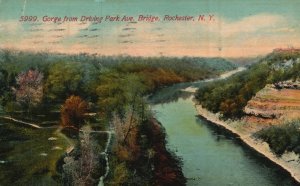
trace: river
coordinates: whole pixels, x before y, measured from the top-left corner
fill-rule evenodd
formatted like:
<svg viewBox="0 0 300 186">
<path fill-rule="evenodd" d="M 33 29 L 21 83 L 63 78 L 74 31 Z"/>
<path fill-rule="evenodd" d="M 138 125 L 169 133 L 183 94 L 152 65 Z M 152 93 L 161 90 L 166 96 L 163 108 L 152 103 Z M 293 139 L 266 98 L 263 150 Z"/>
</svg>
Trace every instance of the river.
<svg viewBox="0 0 300 186">
<path fill-rule="evenodd" d="M 158 120 L 162 123 L 166 130 L 168 137 L 168 147 L 171 151 L 175 152 L 178 157 L 182 158 L 184 175 L 189 179 L 187 185 L 192 186 L 201 185 L 208 186 L 237 185 L 248 186 L 253 185 L 257 186 L 280 185 L 295 185 L 293 179 L 284 171 L 266 159 L 244 145 L 232 135 L 221 129 L 214 127 L 205 120 L 198 117 L 192 101 L 192 93 L 184 90 L 191 90 L 196 87 L 200 87 L 209 81 L 177 84 L 173 86 L 164 88 L 152 95 L 150 100 Z M 34 185 L 61 185 L 55 178 L 56 162 L 70 145 L 66 139 L 58 132 L 56 127 L 46 123 L 41 130 L 0 119 L 0 185 Z M 40 121 L 49 121 L 49 118 L 44 118 Z M 50 118 L 58 118 L 58 116 L 51 116 Z M 54 121 L 52 123 L 58 123 Z"/>
<path fill-rule="evenodd" d="M 149 100 L 153 103 L 152 107 L 156 115 L 156 117 L 162 124 L 166 130 L 169 149 L 182 159 L 183 172 L 188 181 L 187 186 L 197 186 L 201 185 L 208 186 L 236 185 L 247 186 L 269 186 L 278 185 L 282 186 L 289 185 L 295 185 L 296 183 L 287 172 L 272 163 L 267 159 L 243 144 L 240 140 L 228 132 L 214 126 L 204 119 L 197 116 L 197 113 L 192 100 L 192 93 L 183 90 L 187 90 L 191 85 L 195 87 L 200 87 L 208 81 L 193 83 L 184 83 L 175 85 L 171 87 L 167 87 L 155 93 Z"/>
</svg>

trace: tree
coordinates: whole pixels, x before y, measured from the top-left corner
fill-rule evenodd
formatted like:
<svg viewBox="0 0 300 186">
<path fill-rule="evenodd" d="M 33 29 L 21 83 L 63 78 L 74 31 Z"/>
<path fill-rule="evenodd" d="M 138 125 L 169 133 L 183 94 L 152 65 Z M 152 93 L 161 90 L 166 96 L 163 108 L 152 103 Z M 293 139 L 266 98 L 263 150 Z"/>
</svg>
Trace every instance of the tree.
<svg viewBox="0 0 300 186">
<path fill-rule="evenodd" d="M 144 94 L 146 89 L 144 85 L 139 77 L 131 74 L 132 75 L 127 75 L 124 80 L 124 92 L 126 97 L 127 103 L 127 114 L 129 117 L 129 125 L 124 137 L 124 143 L 127 143 L 127 139 L 130 134 L 130 132 L 136 127 L 134 126 L 139 124 L 145 120 L 146 110 L 146 106 L 145 102 L 143 98 L 143 94 Z"/>
<path fill-rule="evenodd" d="M 88 109 L 88 104 L 78 96 L 71 95 L 68 99 L 67 99 L 61 109 L 61 123 L 63 127 L 71 127 L 77 129 L 79 129 L 82 125 L 84 121 L 85 115 Z"/>
<path fill-rule="evenodd" d="M 51 101 L 60 99 L 64 100 L 65 99 L 69 96 L 74 94 L 78 95 L 81 91 L 83 72 L 79 64 L 77 63 L 59 62 L 54 64 L 54 65 L 50 67 L 49 72 L 47 79 L 46 86 L 46 92 L 47 98 L 51 100 Z"/>
<path fill-rule="evenodd" d="M 124 115 L 124 105 L 126 105 L 126 100 L 125 93 L 123 87 L 123 76 L 120 74 L 113 71 L 109 71 L 111 72 L 106 72 L 101 75 L 99 85 L 96 90 L 98 97 L 98 103 L 100 110 L 100 115 L 105 116 L 103 117 L 110 118 L 113 114 L 114 112 L 118 114 L 119 115 Z"/>
<path fill-rule="evenodd" d="M 139 157 L 138 156 L 140 152 L 140 147 L 138 144 L 138 125 L 139 127 L 138 119 L 134 116 L 133 112 L 128 111 L 126 117 L 121 119 L 121 118 L 116 115 L 114 115 L 112 123 L 113 123 L 116 135 L 115 134 L 116 144 L 116 152 L 118 156 L 121 160 L 134 160 Z"/>
<path fill-rule="evenodd" d="M 140 77 L 134 74 L 120 74 L 112 71 L 102 75 L 100 78 L 100 84 L 97 88 L 98 100 L 98 104 L 101 110 L 107 118 L 112 117 L 113 113 L 117 114 L 120 118 L 124 118 L 126 113 L 130 109 L 135 115 L 138 110 L 141 112 L 145 110 L 144 107 L 145 106 L 144 101 L 142 97 L 146 89 Z M 142 113 L 139 114 L 142 115 Z"/>
<path fill-rule="evenodd" d="M 98 103 L 108 120 L 111 120 L 116 132 L 117 150 L 118 157 L 124 160 L 131 160 L 138 157 L 139 150 L 139 146 L 137 140 L 138 132 L 140 124 L 147 119 L 147 112 L 148 112 L 145 100 L 143 98 L 146 88 L 141 78 L 137 75 L 132 73 L 127 74 L 123 74 L 112 72 L 110 72 L 102 75 L 101 82 L 97 89 L 99 99 Z"/>
<path fill-rule="evenodd" d="M 14 89 L 16 98 L 16 101 L 22 104 L 27 110 L 28 113 L 31 108 L 31 107 L 36 106 L 40 103 L 41 103 L 43 96 L 43 74 L 37 70 L 28 70 L 30 71 L 20 73 L 16 78 L 17 88 Z"/>
<path fill-rule="evenodd" d="M 0 70 L 0 104 L 3 105 L 4 105 L 5 94 L 8 90 L 7 81 L 7 72 L 5 70 L 1 69 Z"/>
</svg>

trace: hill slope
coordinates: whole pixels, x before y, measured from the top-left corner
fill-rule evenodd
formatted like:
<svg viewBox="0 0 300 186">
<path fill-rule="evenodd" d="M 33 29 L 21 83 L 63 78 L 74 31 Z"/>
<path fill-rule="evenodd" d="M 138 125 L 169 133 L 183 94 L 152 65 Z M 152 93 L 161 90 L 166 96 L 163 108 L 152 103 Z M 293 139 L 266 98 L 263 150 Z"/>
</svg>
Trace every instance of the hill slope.
<svg viewBox="0 0 300 186">
<path fill-rule="evenodd" d="M 300 78 L 300 52 L 292 50 L 286 50 L 282 51 L 274 51 L 259 62 L 249 67 L 249 69 L 228 79 L 222 81 L 214 82 L 198 90 L 196 94 L 196 99 L 200 102 L 202 106 L 213 112 L 219 112 L 226 118 L 240 118 L 245 115 L 243 109 L 256 93 L 262 89 L 268 84 L 273 84 L 278 87 L 278 83 L 289 80 L 294 81 Z"/>
</svg>

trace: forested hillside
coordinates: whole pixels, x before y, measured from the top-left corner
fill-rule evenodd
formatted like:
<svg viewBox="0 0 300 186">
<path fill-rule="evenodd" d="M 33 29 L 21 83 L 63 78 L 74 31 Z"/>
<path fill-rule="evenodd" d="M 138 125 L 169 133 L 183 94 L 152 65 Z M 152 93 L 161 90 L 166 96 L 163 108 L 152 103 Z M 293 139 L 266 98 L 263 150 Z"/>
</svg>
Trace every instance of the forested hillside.
<svg viewBox="0 0 300 186">
<path fill-rule="evenodd" d="M 299 138 L 300 134 L 299 127 L 299 122 L 300 118 L 299 113 L 300 104 L 299 99 L 300 88 L 299 84 L 300 76 L 300 51 L 297 49 L 279 49 L 274 51 L 262 59 L 257 63 L 250 66 L 247 70 L 225 80 L 211 83 L 205 87 L 198 90 L 196 94 L 196 98 L 202 106 L 215 113 L 220 112 L 223 119 L 233 119 L 240 122 L 240 127 L 250 134 L 267 142 L 274 153 L 278 155 L 282 155 L 286 152 L 292 151 L 299 154 Z"/>
<path fill-rule="evenodd" d="M 8 135 L 7 140 L 15 136 L 23 136 L 32 140 L 30 152 L 47 156 L 47 160 L 38 160 L 39 167 L 34 160 L 11 165 L 11 171 L 7 171 L 0 178 L 4 183 L 14 183 L 14 169 L 18 169 L 29 173 L 22 176 L 16 184 L 28 183 L 28 178 L 35 174 L 46 175 L 57 182 L 79 185 L 83 184 L 97 185 L 100 176 L 107 175 L 105 182 L 109 185 L 148 185 L 152 183 L 159 185 L 167 185 L 184 184 L 186 180 L 182 173 L 179 160 L 167 150 L 164 131 L 160 124 L 154 119 L 145 97 L 147 95 L 162 87 L 177 83 L 204 79 L 217 76 L 222 72 L 236 68 L 236 66 L 221 58 L 181 58 L 159 57 L 148 58 L 124 56 L 101 56 L 84 54 L 74 55 L 69 55 L 42 53 L 33 53 L 5 50 L 1 50 L 0 55 L 0 102 L 3 109 L 2 118 L 20 122 L 41 129 L 54 128 L 60 124 L 59 132 L 45 133 L 41 141 L 35 138 L 40 136 L 34 131 L 26 132 L 9 124 L 2 135 Z M 72 149 L 63 154 L 58 153 L 64 148 L 58 146 L 52 147 L 50 141 L 55 141 L 60 137 L 72 144 Z M 11 157 L 16 155 L 15 148 L 22 148 L 22 144 L 16 147 L 0 141 L 0 150 L 7 156 Z M 40 148 L 45 142 L 54 150 L 48 153 L 41 152 Z M 108 165 L 110 174 L 106 175 L 105 170 Z M 106 157 L 109 149 L 109 162 Z"/>
<path fill-rule="evenodd" d="M 196 94 L 196 99 L 200 102 L 202 106 L 213 112 L 221 112 L 225 118 L 241 118 L 244 114 L 243 109 L 251 98 L 260 90 L 266 86 L 266 84 L 271 84 L 283 81 L 290 80 L 296 81 L 300 76 L 299 72 L 300 70 L 300 52 L 297 50 L 284 50 L 280 51 L 275 51 L 268 55 L 257 63 L 252 65 L 245 71 L 225 80 L 214 82 L 199 90 Z"/>
<path fill-rule="evenodd" d="M 69 96 L 73 94 L 78 95 L 88 100 L 96 101 L 101 93 L 98 87 L 101 80 L 102 84 L 109 79 L 115 79 L 111 81 L 117 81 L 124 78 L 127 74 L 130 74 L 143 83 L 146 94 L 162 86 L 180 82 L 197 80 L 206 78 L 216 76 L 222 72 L 228 70 L 235 68 L 230 62 L 220 58 L 173 58 L 163 57 L 149 58 L 122 56 L 109 57 L 83 54 L 75 55 L 50 54 L 46 53 L 30 53 L 5 50 L 0 51 L 1 101 L 2 105 L 7 105 L 14 101 L 12 93 L 12 87 L 17 87 L 16 77 L 21 73 L 31 69 L 36 70 L 43 75 L 43 81 L 41 82 L 43 87 L 43 102 L 62 102 Z"/>
</svg>

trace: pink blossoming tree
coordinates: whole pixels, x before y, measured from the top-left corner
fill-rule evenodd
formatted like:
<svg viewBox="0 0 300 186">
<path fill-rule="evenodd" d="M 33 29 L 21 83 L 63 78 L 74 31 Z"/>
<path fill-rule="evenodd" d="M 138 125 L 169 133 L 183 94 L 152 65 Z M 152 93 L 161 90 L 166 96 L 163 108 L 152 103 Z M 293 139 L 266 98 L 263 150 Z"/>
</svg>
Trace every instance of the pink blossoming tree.
<svg viewBox="0 0 300 186">
<path fill-rule="evenodd" d="M 27 108 L 27 112 L 29 112 L 30 108 L 31 108 L 38 105 L 42 101 L 43 95 L 43 74 L 37 70 L 28 70 L 27 72 L 23 72 L 19 74 L 16 78 L 17 88 L 13 91 L 15 91 L 16 101 L 20 103 Z"/>
</svg>

